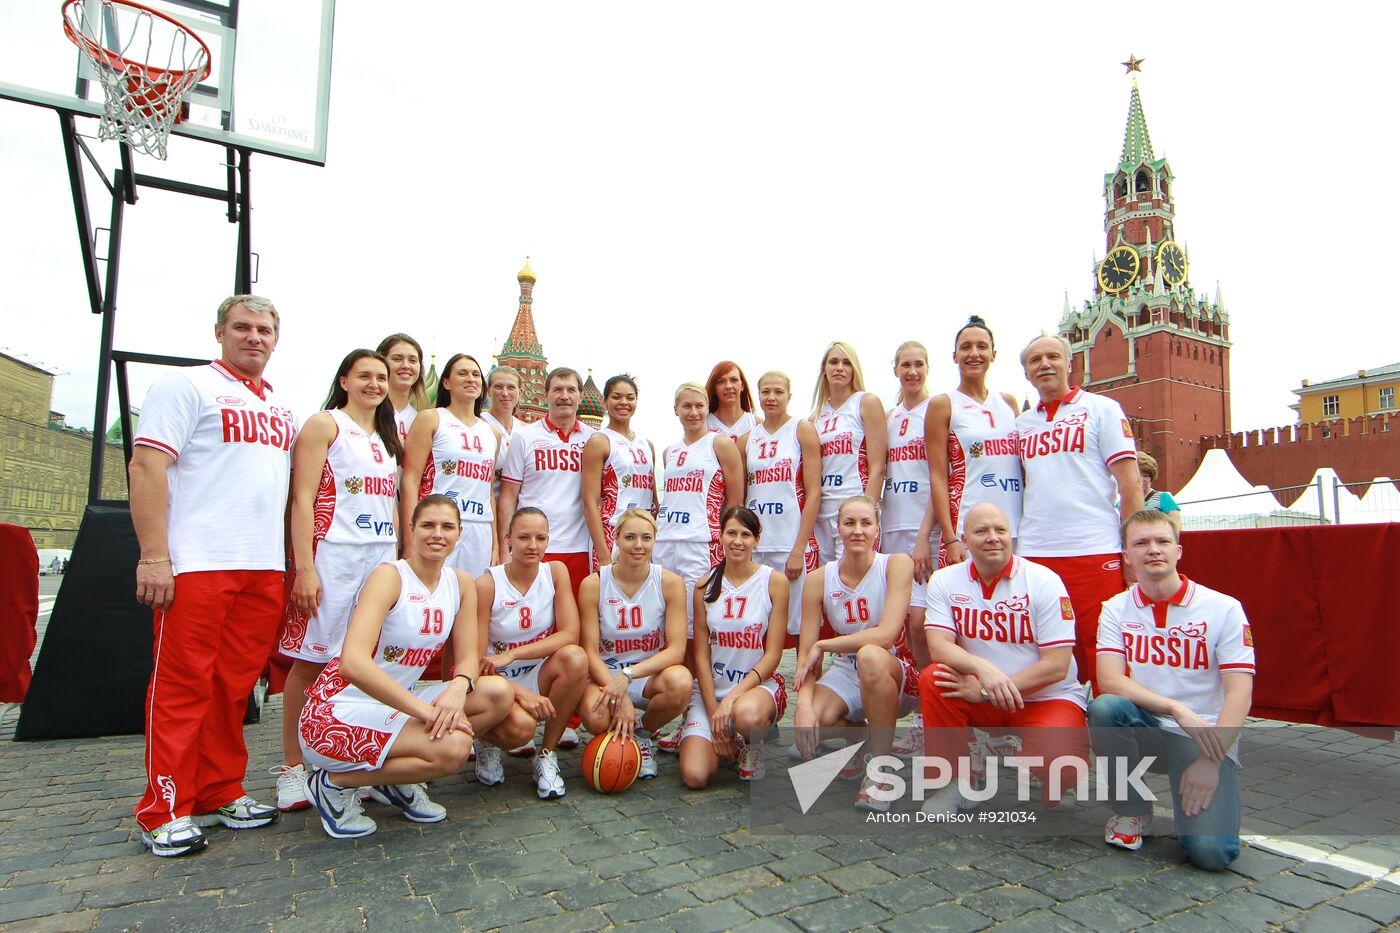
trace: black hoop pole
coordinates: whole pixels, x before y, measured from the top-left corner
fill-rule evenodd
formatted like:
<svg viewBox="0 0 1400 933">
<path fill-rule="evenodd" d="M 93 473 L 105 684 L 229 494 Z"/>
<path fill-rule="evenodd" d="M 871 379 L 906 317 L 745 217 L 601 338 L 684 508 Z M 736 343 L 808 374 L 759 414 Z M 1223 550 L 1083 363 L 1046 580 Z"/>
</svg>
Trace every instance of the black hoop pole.
<svg viewBox="0 0 1400 933">
<path fill-rule="evenodd" d="M 117 287 L 119 271 L 120 249 L 125 202 L 124 198 L 115 195 L 112 199 L 110 226 L 110 242 L 106 280 L 102 305 L 102 324 L 96 399 L 93 423 L 93 437 L 89 483 L 89 503 L 98 501 L 101 497 L 104 464 L 106 421 L 110 390 Z M 118 169 L 114 175 L 114 187 L 120 192 L 128 182 L 122 169 Z"/>
<path fill-rule="evenodd" d="M 235 294 L 251 294 L 252 286 L 251 233 L 251 192 L 250 188 L 251 154 L 248 149 L 240 148 L 238 165 L 240 210 L 239 214 Z"/>
</svg>

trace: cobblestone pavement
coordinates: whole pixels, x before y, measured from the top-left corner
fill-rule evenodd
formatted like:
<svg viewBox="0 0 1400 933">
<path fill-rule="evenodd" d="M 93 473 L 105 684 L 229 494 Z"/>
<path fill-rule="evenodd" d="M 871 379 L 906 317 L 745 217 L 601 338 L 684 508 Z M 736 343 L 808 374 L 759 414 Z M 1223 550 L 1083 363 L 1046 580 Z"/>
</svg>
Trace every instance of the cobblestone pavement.
<svg viewBox="0 0 1400 933">
<path fill-rule="evenodd" d="M 556 933 L 627 926 L 687 930 L 1046 930 L 1207 929 L 1372 930 L 1400 923 L 1400 844 L 1395 801 L 1377 803 L 1370 835 L 1266 841 L 1247 848 L 1231 871 L 1212 875 L 1187 866 L 1172 838 L 1151 838 L 1139 854 L 1123 853 L 1083 838 L 1008 837 L 953 838 L 937 833 L 776 836 L 748 831 L 747 791 L 724 769 L 710 789 L 693 793 L 681 787 L 674 758 L 663 758 L 660 778 L 607 798 L 587 790 L 577 776 L 577 752 L 562 753 L 570 793 L 561 801 L 541 802 L 534 797 L 526 762 L 507 759 L 507 783 L 491 790 L 458 778 L 434 784 L 432 796 L 450 810 L 446 824 L 420 827 L 371 804 L 380 832 L 361 841 L 332 842 L 304 810 L 257 831 L 212 830 L 209 850 L 181 859 L 153 859 L 140 844 L 130 809 L 142 786 L 140 737 L 13 743 L 13 710 L 0 723 L 0 928 L 9 931 L 112 929 L 169 930 L 296 930 L 541 928 Z M 1353 755 L 1366 767 L 1400 769 L 1400 745 L 1327 730 L 1297 727 L 1298 748 L 1320 755 Z M 248 735 L 253 764 L 249 792 L 270 800 L 274 779 L 261 769 L 278 761 L 280 700 L 275 697 Z M 1291 847 L 1298 859 L 1265 850 Z"/>
</svg>

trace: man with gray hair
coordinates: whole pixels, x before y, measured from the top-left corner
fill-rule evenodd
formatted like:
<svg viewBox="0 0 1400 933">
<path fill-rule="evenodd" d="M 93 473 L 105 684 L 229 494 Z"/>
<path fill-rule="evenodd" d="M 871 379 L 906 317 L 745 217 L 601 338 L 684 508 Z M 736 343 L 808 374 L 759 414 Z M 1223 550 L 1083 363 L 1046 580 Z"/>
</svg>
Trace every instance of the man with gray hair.
<svg viewBox="0 0 1400 933">
<path fill-rule="evenodd" d="M 283 535 L 292 448 L 298 429 L 294 412 L 276 401 L 263 372 L 278 339 L 279 317 L 272 303 L 256 296 L 236 295 L 219 305 L 214 332 L 222 353 L 210 365 L 171 372 L 153 385 L 144 404 L 129 470 L 131 515 L 140 546 L 136 577 L 136 598 L 154 610 L 154 666 L 148 688 L 146 734 L 147 790 L 135 810 L 145 844 L 156 856 L 180 856 L 206 847 L 202 826 L 224 825 L 234 829 L 256 828 L 276 821 L 278 810 L 255 802 L 242 787 L 248 759 L 241 726 L 248 695 L 270 656 L 283 613 L 286 558 Z"/>
<path fill-rule="evenodd" d="M 1097 693 L 1095 649 L 1101 604 L 1124 589 L 1119 533 L 1120 522 L 1142 508 L 1134 438 L 1129 422 L 1117 401 L 1068 385 L 1072 353 L 1069 342 L 1060 336 L 1042 335 L 1029 343 L 1020 356 L 1027 378 L 1039 393 L 1039 403 L 1016 420 L 1024 480 L 1023 511 L 1018 533 L 1018 554 L 1055 571 L 1068 589 L 1076 622 L 1075 662 L 1081 676 L 1088 676 Z"/>
</svg>

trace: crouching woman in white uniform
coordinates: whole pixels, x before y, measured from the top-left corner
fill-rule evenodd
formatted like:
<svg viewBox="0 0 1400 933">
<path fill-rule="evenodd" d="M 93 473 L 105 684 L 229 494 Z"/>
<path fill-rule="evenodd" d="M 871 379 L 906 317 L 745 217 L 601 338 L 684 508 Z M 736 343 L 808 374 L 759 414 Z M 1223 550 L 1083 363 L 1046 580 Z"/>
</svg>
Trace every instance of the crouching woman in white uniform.
<svg viewBox="0 0 1400 933">
<path fill-rule="evenodd" d="M 477 738 L 475 772 L 481 784 L 494 787 L 505 780 L 500 751 L 520 746 L 533 739 L 538 721 L 545 723 L 541 744 L 533 759 L 537 794 L 542 800 L 565 796 L 556 753 L 561 737 L 582 696 L 587 675 L 587 658 L 579 644 L 579 622 L 566 567 L 558 562 L 540 563 L 549 543 L 549 523 L 543 511 L 532 506 L 518 509 L 509 521 L 506 539 L 511 553 L 505 564 L 489 568 L 476 582 L 479 642 L 491 650 L 481 661 L 481 674 L 499 674 L 512 683 L 514 701 L 506 718 L 489 737 Z"/>
<path fill-rule="evenodd" d="M 685 666 L 686 640 L 685 588 L 680 576 L 651 561 L 656 535 L 656 519 L 647 511 L 631 508 L 618 521 L 613 563 L 586 578 L 580 585 L 579 598 L 582 644 L 589 660 L 590 679 L 578 711 L 585 726 L 596 735 L 612 730 L 625 739 L 635 736 L 641 755 L 638 777 L 645 779 L 657 776 L 654 733 L 679 716 L 691 698 L 693 678 Z M 638 728 L 635 709 L 646 711 Z"/>
<path fill-rule="evenodd" d="M 474 732 L 491 729 L 507 716 L 514 695 L 510 683 L 499 676 L 473 677 L 461 672 L 446 682 L 416 686 L 424 670 L 450 638 L 464 672 L 478 670 L 475 586 L 468 575 L 444 565 L 459 540 L 461 516 L 457 504 L 443 495 L 430 495 L 419 502 L 412 513 L 410 557 L 378 566 L 366 581 L 350 621 L 341 655 L 329 663 L 312 685 L 299 720 L 302 755 L 309 768 L 307 788 L 325 831 L 334 838 L 356 838 L 376 832 L 377 824 L 363 812 L 357 789 L 369 786 L 371 799 L 398 808 L 408 820 L 427 824 L 445 819 L 446 809 L 428 799 L 424 783 L 458 771 L 469 758 Z"/>
<path fill-rule="evenodd" d="M 805 759 L 814 756 L 821 729 L 864 720 L 869 730 L 862 756 L 854 759 L 842 777 L 861 777 L 865 772 L 864 761 L 890 753 L 896 719 L 918 707 L 918 672 L 911 659 L 896 656 L 895 645 L 903 631 L 911 594 L 913 563 L 908 554 L 880 554 L 874 549 L 881 538 L 877 503 L 863 495 L 842 501 L 836 524 L 844 547 L 843 556 L 809 575 L 804 591 L 803 618 L 796 671 L 798 702 L 794 723 L 796 744 Z M 869 810 L 888 810 L 889 804 L 871 797 L 867 778 L 856 795 L 856 807 Z M 835 656 L 824 674 L 821 665 L 824 652 Z M 836 633 L 834 638 L 821 638 L 824 621 Z"/>
<path fill-rule="evenodd" d="M 776 672 L 787 636 L 788 582 L 785 575 L 752 560 L 761 532 L 759 519 L 752 510 L 742 506 L 729 509 L 723 516 L 721 538 L 724 556 L 695 594 L 693 651 L 698 675 L 682 728 L 679 754 L 682 777 L 688 788 L 704 788 L 717 770 L 720 758 L 737 759 L 738 775 L 743 782 L 762 778 L 764 773 L 764 739 L 770 727 L 781 717 L 787 704 L 784 680 Z"/>
</svg>

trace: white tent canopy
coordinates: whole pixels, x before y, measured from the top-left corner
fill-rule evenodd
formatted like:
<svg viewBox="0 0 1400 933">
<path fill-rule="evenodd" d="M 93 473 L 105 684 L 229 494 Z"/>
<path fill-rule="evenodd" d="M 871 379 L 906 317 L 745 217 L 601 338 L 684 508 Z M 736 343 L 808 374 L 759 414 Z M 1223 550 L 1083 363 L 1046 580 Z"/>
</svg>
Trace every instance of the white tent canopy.
<svg viewBox="0 0 1400 933">
<path fill-rule="evenodd" d="M 1257 527 L 1267 525 L 1307 523 L 1308 516 L 1282 509 L 1267 486 L 1251 485 L 1236 468 L 1225 450 L 1216 448 L 1208 451 L 1194 476 L 1173 497 L 1181 507 L 1184 529 Z M 1317 512 L 1314 508 L 1312 521 L 1316 521 Z"/>
</svg>

